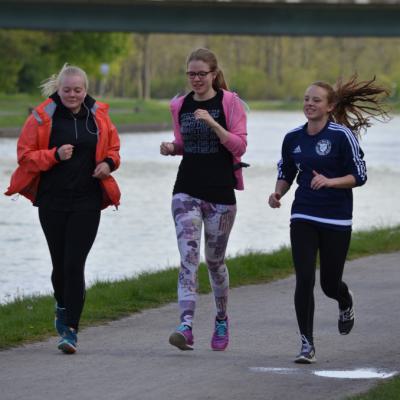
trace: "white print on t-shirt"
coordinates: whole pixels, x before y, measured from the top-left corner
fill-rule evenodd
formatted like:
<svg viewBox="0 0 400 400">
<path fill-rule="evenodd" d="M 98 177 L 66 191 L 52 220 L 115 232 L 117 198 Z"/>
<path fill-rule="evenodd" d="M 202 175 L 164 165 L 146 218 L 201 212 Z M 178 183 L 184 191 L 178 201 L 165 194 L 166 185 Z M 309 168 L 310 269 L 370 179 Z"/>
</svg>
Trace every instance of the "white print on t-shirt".
<svg viewBox="0 0 400 400">
<path fill-rule="evenodd" d="M 301 153 L 301 149 L 299 144 L 293 151 L 293 154 L 296 154 Z"/>
<path fill-rule="evenodd" d="M 180 117 L 180 125 L 184 146 L 184 151 L 187 153 L 195 153 L 206 154 L 217 153 L 219 150 L 219 141 L 218 137 L 212 129 L 202 120 L 196 120 L 193 113 L 182 113 Z M 216 121 L 220 115 L 220 109 L 213 109 L 211 110 L 207 110 Z"/>
</svg>

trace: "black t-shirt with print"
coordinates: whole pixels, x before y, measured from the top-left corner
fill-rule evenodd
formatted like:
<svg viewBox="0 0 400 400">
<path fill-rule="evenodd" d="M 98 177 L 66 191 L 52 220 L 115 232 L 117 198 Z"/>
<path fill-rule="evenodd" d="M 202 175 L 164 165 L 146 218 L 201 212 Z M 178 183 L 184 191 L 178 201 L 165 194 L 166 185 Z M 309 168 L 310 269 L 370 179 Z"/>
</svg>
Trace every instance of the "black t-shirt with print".
<svg viewBox="0 0 400 400">
<path fill-rule="evenodd" d="M 219 90 L 213 98 L 203 101 L 197 101 L 193 99 L 193 92 L 186 96 L 179 114 L 180 129 L 183 140 L 183 156 L 179 168 L 173 194 L 180 193 L 185 193 L 197 198 L 214 203 L 232 205 L 236 203 L 234 188 L 234 177 L 232 163 L 232 154 L 221 144 L 217 135 L 204 121 L 196 120 L 193 112 L 198 109 L 205 109 L 226 130 L 226 121 L 222 105 L 223 91 Z"/>
</svg>

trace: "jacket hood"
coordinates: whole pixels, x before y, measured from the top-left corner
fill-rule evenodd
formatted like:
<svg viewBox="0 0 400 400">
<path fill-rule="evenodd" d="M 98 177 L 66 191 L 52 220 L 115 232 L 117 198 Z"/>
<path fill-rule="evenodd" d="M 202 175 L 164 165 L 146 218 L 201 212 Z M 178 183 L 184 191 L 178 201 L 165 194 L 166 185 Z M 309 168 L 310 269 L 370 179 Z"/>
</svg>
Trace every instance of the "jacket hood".
<svg viewBox="0 0 400 400">
<path fill-rule="evenodd" d="M 84 99 L 84 104 L 90 109 L 93 107 L 96 102 L 96 101 L 94 98 L 87 94 Z M 50 100 L 51 99 L 58 105 L 56 106 L 61 106 L 66 108 L 63 104 L 60 97 L 57 92 L 56 92 L 49 96 Z"/>
<path fill-rule="evenodd" d="M 62 107 L 70 113 L 66 107 L 62 103 L 60 97 L 57 93 L 54 93 L 50 96 L 38 106 L 33 109 L 32 113 L 36 120 L 41 124 L 50 121 L 52 118 L 56 109 L 57 108 Z M 109 105 L 95 100 L 94 98 L 89 95 L 87 95 L 84 100 L 84 103 L 94 116 L 98 112 L 103 115 L 107 114 L 109 109 Z"/>
</svg>

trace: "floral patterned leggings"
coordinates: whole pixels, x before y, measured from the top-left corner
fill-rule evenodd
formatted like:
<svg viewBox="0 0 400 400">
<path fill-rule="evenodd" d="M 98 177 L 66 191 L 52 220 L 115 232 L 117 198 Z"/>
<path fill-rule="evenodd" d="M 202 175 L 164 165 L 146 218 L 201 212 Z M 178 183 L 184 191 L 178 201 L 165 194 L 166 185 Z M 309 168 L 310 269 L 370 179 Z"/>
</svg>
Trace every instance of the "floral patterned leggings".
<svg viewBox="0 0 400 400">
<path fill-rule="evenodd" d="M 205 237 L 205 258 L 208 268 L 210 281 L 215 298 L 217 313 L 218 318 L 224 318 L 226 313 L 229 283 L 229 276 L 227 267 L 224 261 L 228 238 L 233 225 L 236 213 L 236 205 L 224 205 L 207 202 L 179 192 L 172 197 L 172 212 L 175 223 L 178 244 L 181 260 L 178 282 L 178 301 L 181 314 L 180 318 L 181 322 L 190 326 L 192 325 L 196 302 L 198 283 L 197 275 L 200 259 L 200 244 L 202 225 L 204 221 Z"/>
</svg>

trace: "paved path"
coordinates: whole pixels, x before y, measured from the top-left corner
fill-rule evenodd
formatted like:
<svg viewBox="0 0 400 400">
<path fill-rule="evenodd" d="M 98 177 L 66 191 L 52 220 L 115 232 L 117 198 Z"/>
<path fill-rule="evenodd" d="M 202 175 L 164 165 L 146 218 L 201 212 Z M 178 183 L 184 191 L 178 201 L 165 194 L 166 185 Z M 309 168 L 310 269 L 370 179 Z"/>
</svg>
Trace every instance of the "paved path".
<svg viewBox="0 0 400 400">
<path fill-rule="evenodd" d="M 335 379 L 316 376 L 312 371 L 374 368 L 385 371 L 400 371 L 400 346 L 399 342 L 400 324 L 400 253 L 362 258 L 347 264 L 345 278 L 355 294 L 356 308 L 356 324 L 350 336 L 340 336 L 337 331 L 337 305 L 324 297 L 318 287 L 316 291 L 316 311 L 315 334 L 318 363 L 311 366 L 299 366 L 291 361 L 300 348 L 292 301 L 294 281 L 293 277 L 268 284 L 243 287 L 230 291 L 231 343 L 227 352 L 212 352 L 209 347 L 212 325 L 213 305 L 211 295 L 200 296 L 195 322 L 195 351 L 181 352 L 168 344 L 168 337 L 177 320 L 177 306 L 173 304 L 141 313 L 103 326 L 88 328 L 80 333 L 79 353 L 71 356 L 63 355 L 56 350 L 56 338 L 10 350 L 0 352 L 0 399 L 5 400 L 52 400 L 57 399 L 106 400 L 199 400 L 308 399 L 341 399 L 349 395 L 367 390 L 377 383 L 377 379 Z M 285 368 L 288 370 L 263 370 L 262 368 Z"/>
</svg>

